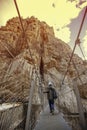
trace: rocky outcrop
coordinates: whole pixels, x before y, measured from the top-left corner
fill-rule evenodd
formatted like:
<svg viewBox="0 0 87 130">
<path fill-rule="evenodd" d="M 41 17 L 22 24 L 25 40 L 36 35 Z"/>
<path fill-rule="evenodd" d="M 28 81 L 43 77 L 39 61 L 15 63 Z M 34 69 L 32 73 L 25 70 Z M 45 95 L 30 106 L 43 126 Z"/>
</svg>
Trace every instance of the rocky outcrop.
<svg viewBox="0 0 87 130">
<path fill-rule="evenodd" d="M 65 79 L 65 84 L 64 89 L 60 90 L 60 84 L 67 69 L 68 62 L 70 58 L 70 56 L 72 52 L 71 48 L 65 43 L 61 40 L 55 37 L 53 29 L 54 28 L 49 26 L 44 22 L 40 22 L 37 18 L 31 17 L 32 18 L 22 19 L 22 21 L 24 26 L 25 34 L 22 30 L 19 19 L 18 17 L 15 18 L 11 19 L 7 22 L 6 26 L 0 28 L 0 62 L 0 74 L 1 72 L 0 79 L 0 102 L 17 101 L 23 101 L 21 102 L 28 100 L 31 85 L 32 75 L 34 68 L 36 68 L 37 77 L 35 80 L 36 85 L 35 88 L 34 94 L 34 98 L 33 102 L 38 103 L 36 104 L 40 103 L 39 94 L 39 81 L 40 79 L 39 68 L 41 60 L 41 57 L 43 57 L 44 72 L 44 76 L 45 86 L 49 82 L 47 81 L 52 80 L 57 88 L 61 96 L 61 92 L 63 95 L 60 99 L 60 103 L 62 107 L 67 107 L 68 110 L 73 112 L 77 111 L 76 104 L 75 94 L 74 94 L 73 90 L 69 93 L 67 93 L 67 97 L 64 93 L 73 89 L 72 80 L 74 78 L 77 76 L 77 69 L 80 75 L 81 73 L 81 78 L 83 82 L 83 86 L 79 80 L 77 81 L 80 92 L 82 98 L 87 99 L 86 82 L 86 72 L 84 75 L 82 72 L 87 69 L 87 62 L 82 60 L 78 55 L 74 54 L 73 58 L 73 62 L 71 62 L 67 75 Z M 73 103 L 75 106 L 72 105 L 72 101 L 73 99 Z M 73 67 L 73 63 L 74 61 L 75 65 Z"/>
</svg>

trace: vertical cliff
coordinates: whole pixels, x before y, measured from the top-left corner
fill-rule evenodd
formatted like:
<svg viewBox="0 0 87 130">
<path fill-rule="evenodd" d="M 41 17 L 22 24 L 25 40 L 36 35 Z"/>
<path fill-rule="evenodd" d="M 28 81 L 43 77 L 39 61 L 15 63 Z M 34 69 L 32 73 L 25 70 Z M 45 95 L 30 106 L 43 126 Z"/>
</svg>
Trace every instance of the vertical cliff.
<svg viewBox="0 0 87 130">
<path fill-rule="evenodd" d="M 72 51 L 68 44 L 65 43 L 61 40 L 55 37 L 53 27 L 51 27 L 44 22 L 39 21 L 38 19 L 33 17 L 25 19 L 22 19 L 23 25 L 24 25 L 25 33 L 23 33 L 21 27 L 20 22 L 18 17 L 9 20 L 6 25 L 0 28 L 0 80 L 0 101 L 2 102 L 17 101 L 24 101 L 28 100 L 29 96 L 30 86 L 32 78 L 32 73 L 35 66 L 36 66 L 36 70 L 38 74 L 38 76 L 40 76 L 39 71 L 41 56 L 43 57 L 44 73 L 44 77 L 45 85 L 47 85 L 48 81 L 51 80 L 53 81 L 56 88 L 59 92 L 61 96 L 60 101 L 61 107 L 65 107 L 69 110 L 67 111 L 73 112 L 77 111 L 75 95 L 72 89 L 73 87 L 72 83 L 72 79 L 77 76 L 77 72 L 74 66 L 72 61 L 69 68 L 68 67 L 69 70 L 65 79 L 65 82 L 60 91 L 60 84 L 66 71 L 69 59 L 72 52 Z M 87 69 L 87 62 L 82 60 L 78 55 L 74 54 L 73 59 L 74 62 L 79 73 L 80 74 L 85 70 Z M 81 97 L 85 100 L 87 99 L 86 82 L 87 73 L 83 73 L 81 76 L 82 82 L 83 80 L 84 85 L 81 84 L 79 80 L 78 81 L 78 86 L 80 91 Z M 39 79 L 37 77 L 36 82 L 34 97 L 34 102 L 40 103 L 38 92 Z M 67 91 L 71 91 L 68 94 Z M 72 105 L 72 101 L 73 103 L 75 106 Z"/>
</svg>

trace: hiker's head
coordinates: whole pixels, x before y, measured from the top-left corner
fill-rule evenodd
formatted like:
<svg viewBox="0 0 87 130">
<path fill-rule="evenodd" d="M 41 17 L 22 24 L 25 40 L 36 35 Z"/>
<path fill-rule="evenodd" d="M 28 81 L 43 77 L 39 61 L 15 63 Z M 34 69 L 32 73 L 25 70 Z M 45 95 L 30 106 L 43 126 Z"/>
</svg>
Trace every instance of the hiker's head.
<svg viewBox="0 0 87 130">
<path fill-rule="evenodd" d="M 48 86 L 49 88 L 53 86 L 53 83 L 50 81 L 49 80 Z"/>
</svg>

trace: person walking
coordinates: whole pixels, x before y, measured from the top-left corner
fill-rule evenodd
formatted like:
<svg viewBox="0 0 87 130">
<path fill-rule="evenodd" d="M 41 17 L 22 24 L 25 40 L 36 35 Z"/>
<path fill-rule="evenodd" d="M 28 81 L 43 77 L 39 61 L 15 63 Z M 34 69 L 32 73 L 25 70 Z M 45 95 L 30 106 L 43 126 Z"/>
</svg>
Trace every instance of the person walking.
<svg viewBox="0 0 87 130">
<path fill-rule="evenodd" d="M 50 81 L 48 84 L 47 91 L 46 91 L 43 93 L 47 93 L 47 97 L 50 111 L 50 113 L 54 114 L 54 104 L 56 97 L 57 99 L 57 95 L 56 91 L 53 86 L 53 83 Z"/>
</svg>

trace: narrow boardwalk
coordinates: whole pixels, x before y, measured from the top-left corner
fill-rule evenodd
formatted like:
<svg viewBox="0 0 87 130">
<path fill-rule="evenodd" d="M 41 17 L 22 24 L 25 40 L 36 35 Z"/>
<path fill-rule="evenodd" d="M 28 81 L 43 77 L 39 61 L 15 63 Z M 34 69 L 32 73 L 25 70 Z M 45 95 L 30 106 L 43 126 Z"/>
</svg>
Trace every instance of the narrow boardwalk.
<svg viewBox="0 0 87 130">
<path fill-rule="evenodd" d="M 53 116 L 50 112 L 49 114 L 49 108 L 48 107 L 44 110 L 45 111 L 41 113 L 40 118 L 36 126 L 35 130 L 72 130 L 65 121 L 61 113 L 58 113 L 58 111 L 56 109 Z"/>
</svg>

